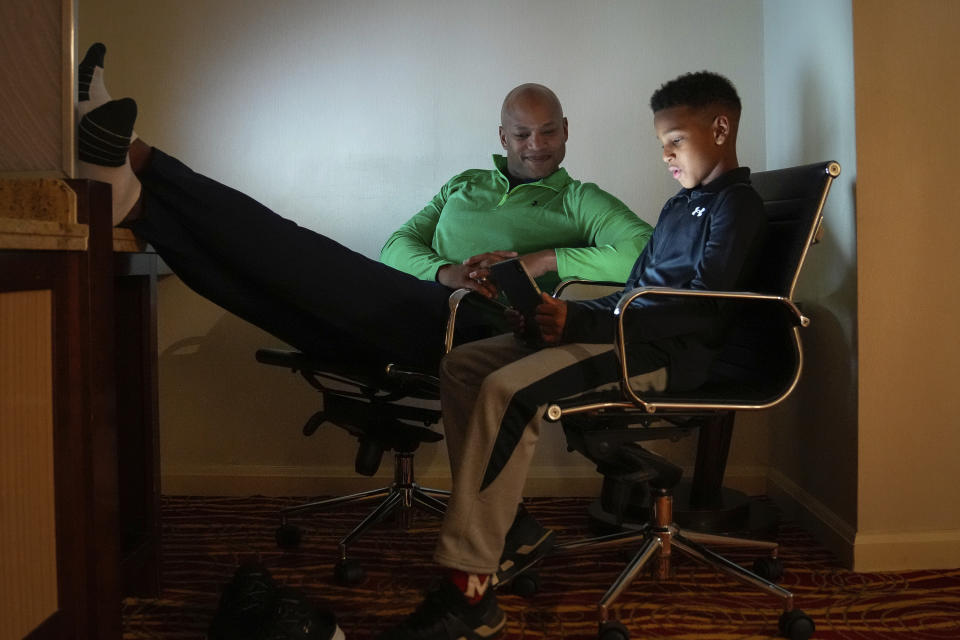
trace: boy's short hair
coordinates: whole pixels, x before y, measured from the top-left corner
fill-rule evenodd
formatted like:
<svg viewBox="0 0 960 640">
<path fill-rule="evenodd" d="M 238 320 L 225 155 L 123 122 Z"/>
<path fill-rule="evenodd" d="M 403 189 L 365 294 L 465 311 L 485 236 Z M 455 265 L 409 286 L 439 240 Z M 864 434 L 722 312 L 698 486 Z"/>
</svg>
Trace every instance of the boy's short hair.
<svg viewBox="0 0 960 640">
<path fill-rule="evenodd" d="M 684 106 L 699 108 L 716 104 L 721 104 L 734 110 L 738 116 L 741 111 L 741 101 L 733 84 L 725 77 L 719 74 L 707 71 L 702 71 L 684 74 L 664 84 L 651 95 L 650 106 L 654 113 L 671 107 Z"/>
</svg>

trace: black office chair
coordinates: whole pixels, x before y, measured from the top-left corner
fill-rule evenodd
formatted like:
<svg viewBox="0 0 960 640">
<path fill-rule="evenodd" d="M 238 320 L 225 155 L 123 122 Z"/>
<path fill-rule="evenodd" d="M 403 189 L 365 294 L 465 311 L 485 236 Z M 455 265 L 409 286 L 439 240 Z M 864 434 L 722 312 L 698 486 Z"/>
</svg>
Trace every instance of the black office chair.
<svg viewBox="0 0 960 640">
<path fill-rule="evenodd" d="M 285 548 L 297 547 L 301 538 L 300 528 L 288 521 L 289 516 L 328 509 L 340 505 L 380 499 L 378 506 L 338 543 L 338 558 L 333 575 L 340 584 L 356 584 L 364 579 L 364 569 L 348 555 L 349 545 L 375 524 L 394 515 L 401 527 L 409 527 L 413 510 L 417 509 L 442 517 L 449 491 L 422 487 L 414 479 L 414 454 L 421 444 L 439 442 L 444 436 L 428 427 L 440 420 L 439 406 L 412 406 L 403 402 L 410 400 L 438 401 L 438 379 L 434 376 L 387 365 L 377 370 L 321 361 L 296 351 L 263 348 L 256 352 L 256 359 L 262 363 L 287 368 L 300 375 L 322 395 L 323 408 L 310 416 L 303 428 L 304 436 L 310 436 L 325 422 L 342 428 L 358 439 L 359 445 L 355 460 L 356 473 L 372 477 L 378 470 L 384 453 L 394 451 L 394 478 L 391 484 L 381 488 L 285 508 L 280 511 L 281 523 L 276 533 L 277 544 Z"/>
<path fill-rule="evenodd" d="M 812 619 L 794 606 L 792 593 L 772 582 L 782 575 L 777 543 L 697 532 L 679 527 L 673 519 L 673 489 L 680 480 L 681 468 L 642 447 L 639 442 L 687 434 L 730 412 L 763 410 L 783 402 L 795 388 L 803 366 L 799 329 L 810 324 L 793 300 L 795 286 L 809 247 L 817 241 L 821 230 L 822 208 L 833 180 L 841 171 L 837 162 L 823 163 L 752 174 L 752 183 L 763 199 L 768 219 L 768 234 L 753 292 L 721 292 L 643 288 L 625 292 L 616 309 L 619 319 L 614 343 L 622 368 L 621 392 L 583 396 L 548 405 L 547 420 L 561 422 L 570 446 L 596 463 L 599 472 L 614 484 L 608 507 L 622 521 L 626 504 L 640 486 L 650 493 L 653 506 L 649 522 L 595 538 L 558 545 L 557 553 L 608 546 L 640 544 L 640 548 L 598 604 L 600 640 L 629 640 L 629 630 L 611 617 L 611 606 L 643 569 L 651 565 L 658 580 L 668 578 L 673 549 L 694 558 L 782 600 L 784 609 L 779 621 L 779 632 L 794 640 L 807 640 L 815 629 Z M 735 324 L 724 350 L 710 371 L 709 382 L 696 391 L 685 393 L 640 393 L 630 387 L 626 353 L 631 349 L 622 330 L 625 317 L 631 313 L 630 303 L 642 296 L 705 296 L 738 306 Z M 740 546 L 768 552 L 769 556 L 757 559 L 751 572 L 707 548 L 706 544 Z"/>
<path fill-rule="evenodd" d="M 365 575 L 363 568 L 348 555 L 349 545 L 375 525 L 393 515 L 401 528 L 409 528 L 416 510 L 443 517 L 449 491 L 420 486 L 414 478 L 414 454 L 421 444 L 439 442 L 444 436 L 429 427 L 440 421 L 439 382 L 435 375 L 390 364 L 378 368 L 358 363 L 332 362 L 312 357 L 296 350 L 259 349 L 254 356 L 261 363 L 286 368 L 300 375 L 322 395 L 322 408 L 309 417 L 302 429 L 304 436 L 311 436 L 322 424 L 329 423 L 345 430 L 357 439 L 359 444 L 355 459 L 355 472 L 368 476 L 376 475 L 385 452 L 394 451 L 393 483 L 381 488 L 292 506 L 280 510 L 280 524 L 276 532 L 276 543 L 284 549 L 298 546 L 302 538 L 301 528 L 289 521 L 290 516 L 300 515 L 358 502 L 380 500 L 376 507 L 339 541 L 334 576 L 338 583 L 349 585 L 361 582 Z M 458 340 L 477 338 L 488 332 L 504 330 L 503 305 L 476 295 L 462 305 L 460 295 L 452 295 L 450 318 L 443 338 L 448 351 L 454 340 L 454 323 L 461 306 L 470 306 L 474 312 L 472 329 L 457 335 Z"/>
</svg>

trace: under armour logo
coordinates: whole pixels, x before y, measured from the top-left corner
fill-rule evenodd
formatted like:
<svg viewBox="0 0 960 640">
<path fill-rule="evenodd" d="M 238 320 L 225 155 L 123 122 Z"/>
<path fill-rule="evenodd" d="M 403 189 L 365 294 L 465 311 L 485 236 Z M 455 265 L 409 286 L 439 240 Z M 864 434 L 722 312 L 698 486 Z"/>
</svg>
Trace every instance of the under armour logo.
<svg viewBox="0 0 960 640">
<path fill-rule="evenodd" d="M 697 207 L 692 211 L 691 215 L 698 217 L 702 217 L 703 213 L 706 211 L 705 207 Z"/>
<path fill-rule="evenodd" d="M 481 579 L 477 574 L 468 574 L 467 585 L 465 591 L 465 595 L 468 599 L 481 598 L 490 584 L 490 575 L 485 576 Z"/>
</svg>

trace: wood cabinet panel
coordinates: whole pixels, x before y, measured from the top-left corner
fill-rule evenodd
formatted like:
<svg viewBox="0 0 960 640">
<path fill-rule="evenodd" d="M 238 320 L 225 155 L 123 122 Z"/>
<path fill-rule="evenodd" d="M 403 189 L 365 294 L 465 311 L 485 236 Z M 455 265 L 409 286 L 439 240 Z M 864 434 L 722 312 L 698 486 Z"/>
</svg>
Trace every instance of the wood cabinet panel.
<svg viewBox="0 0 960 640">
<path fill-rule="evenodd" d="M 58 610 L 53 430 L 53 323 L 51 290 L 0 293 L 0 489 L 0 621 L 0 640 L 21 639 Z"/>
</svg>

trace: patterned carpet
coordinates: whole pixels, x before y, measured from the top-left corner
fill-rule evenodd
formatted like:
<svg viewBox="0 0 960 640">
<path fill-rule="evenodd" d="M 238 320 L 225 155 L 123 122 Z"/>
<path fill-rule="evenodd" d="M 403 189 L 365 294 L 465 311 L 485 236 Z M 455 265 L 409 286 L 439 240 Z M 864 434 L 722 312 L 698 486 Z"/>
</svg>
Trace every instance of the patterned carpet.
<svg viewBox="0 0 960 640">
<path fill-rule="evenodd" d="M 371 506 L 354 506 L 335 514 L 304 518 L 304 539 L 297 551 L 283 552 L 274 543 L 278 507 L 298 503 L 299 499 L 167 497 L 163 499 L 163 591 L 159 599 L 125 599 L 123 609 L 125 639 L 202 639 L 216 606 L 220 588 L 242 561 L 260 560 L 280 582 L 302 589 L 309 598 L 334 610 L 349 640 L 372 638 L 419 603 L 422 591 L 437 574 L 431 558 L 438 520 L 419 515 L 409 532 L 383 522 L 375 532 L 358 540 L 351 555 L 367 568 L 367 581 L 354 588 L 339 587 L 331 580 L 337 541 Z M 960 639 L 960 570 L 862 574 L 840 569 L 835 559 L 802 530 L 788 524 L 780 527 L 781 557 L 787 570 L 781 584 L 795 593 L 795 603 L 816 621 L 815 638 L 861 640 Z M 665 638 L 733 640 L 776 637 L 780 603 L 686 559 L 675 563 L 676 578 L 662 584 L 642 575 L 616 605 L 616 617 L 630 629 L 632 640 Z M 597 638 L 596 602 L 622 567 L 628 552 L 609 551 L 550 557 L 541 566 L 541 590 L 531 598 L 502 594 L 499 600 L 509 619 L 505 640 L 535 639 L 566 640 Z M 589 534 L 584 499 L 540 499 L 529 502 L 529 509 L 544 524 L 558 530 L 562 541 Z M 730 551 L 729 558 L 748 565 L 754 556 Z"/>
</svg>

